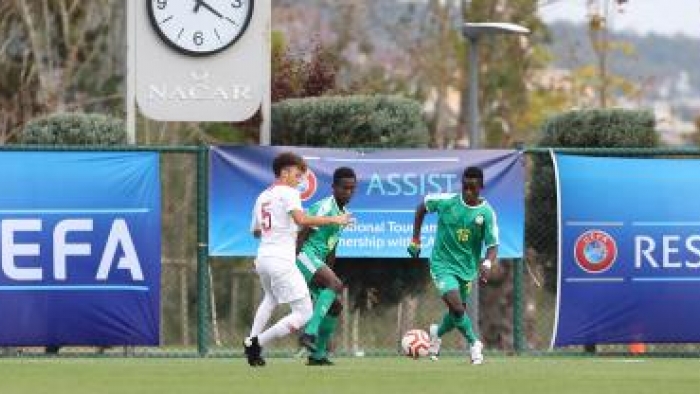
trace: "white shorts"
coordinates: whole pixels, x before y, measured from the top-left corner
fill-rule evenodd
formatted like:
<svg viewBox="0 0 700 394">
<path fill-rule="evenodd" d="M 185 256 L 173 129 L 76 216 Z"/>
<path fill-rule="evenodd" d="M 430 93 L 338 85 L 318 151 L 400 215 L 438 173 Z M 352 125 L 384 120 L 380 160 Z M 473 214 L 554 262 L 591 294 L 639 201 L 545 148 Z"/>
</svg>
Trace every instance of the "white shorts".
<svg viewBox="0 0 700 394">
<path fill-rule="evenodd" d="M 307 284 L 303 276 L 297 267 L 294 260 L 289 261 L 285 259 L 274 257 L 263 256 L 259 257 L 255 260 L 255 267 L 260 279 L 262 287 L 266 294 L 271 295 L 275 300 L 277 304 L 289 303 L 310 296 Z"/>
</svg>

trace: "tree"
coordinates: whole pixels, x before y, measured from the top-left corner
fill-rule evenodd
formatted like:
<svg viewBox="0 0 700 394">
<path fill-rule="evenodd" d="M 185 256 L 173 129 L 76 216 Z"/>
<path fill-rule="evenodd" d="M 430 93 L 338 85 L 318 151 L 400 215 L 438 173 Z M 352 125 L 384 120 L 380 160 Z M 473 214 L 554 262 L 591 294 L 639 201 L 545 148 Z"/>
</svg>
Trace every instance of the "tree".
<svg viewBox="0 0 700 394">
<path fill-rule="evenodd" d="M 616 86 L 629 91 L 635 88 L 618 76 L 610 75 L 609 70 L 608 59 L 614 49 L 620 49 L 628 54 L 632 52 L 633 48 L 628 44 L 609 40 L 608 24 L 611 4 L 609 0 L 604 0 L 600 1 L 594 0 L 588 0 L 588 4 L 591 11 L 589 15 L 588 25 L 589 39 L 596 58 L 596 80 L 594 84 L 597 88 L 598 104 L 598 108 L 607 108 L 609 101 L 611 92 Z M 626 0 L 614 0 L 618 7 L 627 2 Z"/>
<path fill-rule="evenodd" d="M 7 142 L 16 136 L 23 124 L 36 115 L 61 111 L 82 110 L 112 113 L 122 107 L 119 89 L 123 74 L 123 61 L 122 50 L 124 43 L 124 11 L 123 2 L 116 0 L 98 0 L 87 2 L 76 0 L 31 1 L 11 0 L 0 3 L 0 47 L 4 50 L 0 61 L 0 143 Z"/>
<path fill-rule="evenodd" d="M 317 97 L 334 91 L 337 85 L 336 80 L 339 66 L 337 60 L 330 49 L 324 46 L 317 40 L 310 53 L 305 56 L 293 53 L 286 42 L 281 32 L 273 32 L 272 67 L 272 80 L 271 95 L 273 103 L 292 98 Z"/>
</svg>

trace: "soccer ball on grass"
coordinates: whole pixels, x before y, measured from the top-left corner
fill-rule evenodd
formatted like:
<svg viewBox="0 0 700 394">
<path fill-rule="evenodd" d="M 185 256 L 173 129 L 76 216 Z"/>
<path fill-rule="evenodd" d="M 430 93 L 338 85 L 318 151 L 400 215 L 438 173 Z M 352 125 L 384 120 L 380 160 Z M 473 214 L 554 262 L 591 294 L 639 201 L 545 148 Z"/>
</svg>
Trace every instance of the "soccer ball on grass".
<svg viewBox="0 0 700 394">
<path fill-rule="evenodd" d="M 401 347 L 403 354 L 414 359 L 419 359 L 417 358 L 428 356 L 430 345 L 430 339 L 429 335 L 426 331 L 418 329 L 413 329 L 406 332 L 402 338 L 401 343 Z"/>
</svg>

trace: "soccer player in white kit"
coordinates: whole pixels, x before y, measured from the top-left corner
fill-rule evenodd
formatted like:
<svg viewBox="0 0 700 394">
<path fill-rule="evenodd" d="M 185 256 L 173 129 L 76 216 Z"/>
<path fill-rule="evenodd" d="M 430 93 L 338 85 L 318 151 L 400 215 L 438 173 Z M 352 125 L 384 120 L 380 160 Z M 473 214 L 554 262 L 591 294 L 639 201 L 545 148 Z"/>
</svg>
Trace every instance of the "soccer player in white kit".
<svg viewBox="0 0 700 394">
<path fill-rule="evenodd" d="M 287 335 L 302 328 L 312 315 L 313 307 L 306 281 L 296 266 L 296 242 L 299 226 L 320 226 L 332 224 L 346 225 L 350 219 L 350 214 L 334 216 L 307 216 L 301 205 L 300 193 L 296 188 L 300 183 L 307 167 L 303 158 L 291 152 L 278 154 L 272 165 L 276 181 L 258 196 L 254 207 L 251 229 L 254 235 L 261 239 L 254 265 L 265 294 L 257 310 L 249 336 L 244 341 L 244 350 L 250 367 L 264 366 L 265 362 L 261 355 L 263 347 L 273 340 Z M 290 304 L 291 312 L 270 327 L 265 329 L 274 309 L 279 304 Z"/>
</svg>

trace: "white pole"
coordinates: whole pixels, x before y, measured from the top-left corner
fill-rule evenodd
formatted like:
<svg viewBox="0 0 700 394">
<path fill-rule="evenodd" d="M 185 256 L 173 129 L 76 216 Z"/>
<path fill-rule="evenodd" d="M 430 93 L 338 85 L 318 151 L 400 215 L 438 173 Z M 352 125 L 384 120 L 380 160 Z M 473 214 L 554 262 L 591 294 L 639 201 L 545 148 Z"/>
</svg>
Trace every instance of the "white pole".
<svg viewBox="0 0 700 394">
<path fill-rule="evenodd" d="M 126 119 L 127 143 L 132 144 L 136 143 L 136 59 L 136 12 L 137 0 L 127 0 L 127 52 L 126 95 L 125 99 Z"/>
<path fill-rule="evenodd" d="M 261 108 L 262 121 L 260 127 L 260 134 L 259 141 L 260 145 L 271 145 L 271 77 L 271 1 L 266 1 L 264 4 L 266 16 L 265 17 L 266 25 L 263 34 L 265 35 L 264 40 L 266 47 L 267 58 L 264 66 L 265 68 L 263 79 L 263 88 Z"/>
</svg>

